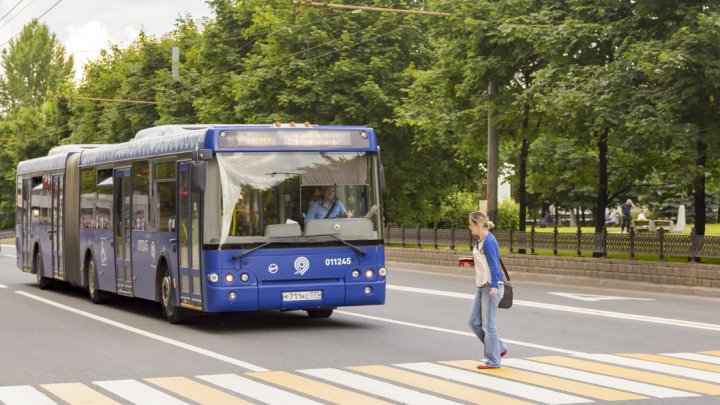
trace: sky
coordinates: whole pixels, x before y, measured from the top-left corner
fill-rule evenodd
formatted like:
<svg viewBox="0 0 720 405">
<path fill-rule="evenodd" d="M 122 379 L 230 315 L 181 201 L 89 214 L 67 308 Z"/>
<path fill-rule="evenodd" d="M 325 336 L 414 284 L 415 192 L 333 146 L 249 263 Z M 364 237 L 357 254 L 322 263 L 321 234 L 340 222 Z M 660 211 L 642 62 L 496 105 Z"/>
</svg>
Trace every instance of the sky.
<svg viewBox="0 0 720 405">
<path fill-rule="evenodd" d="M 67 53 L 75 56 L 75 77 L 78 82 L 82 76 L 82 67 L 86 61 L 98 59 L 101 49 L 108 49 L 111 43 L 122 47 L 130 44 L 142 30 L 153 36 L 158 37 L 172 30 L 177 17 L 189 14 L 196 20 L 213 16 L 204 0 L 0 0 L 0 42 L 2 49 L 7 48 L 10 39 L 19 34 L 25 24 L 36 18 L 48 25 L 50 29 L 65 46 Z"/>
</svg>

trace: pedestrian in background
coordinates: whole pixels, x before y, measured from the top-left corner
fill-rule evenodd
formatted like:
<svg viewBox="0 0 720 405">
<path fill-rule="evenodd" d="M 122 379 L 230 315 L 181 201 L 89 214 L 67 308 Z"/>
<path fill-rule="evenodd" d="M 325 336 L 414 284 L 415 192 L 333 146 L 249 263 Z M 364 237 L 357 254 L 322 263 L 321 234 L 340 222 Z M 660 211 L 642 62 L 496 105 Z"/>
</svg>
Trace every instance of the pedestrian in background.
<svg viewBox="0 0 720 405">
<path fill-rule="evenodd" d="M 622 214 L 621 234 L 626 227 L 628 232 L 630 231 L 631 221 L 631 209 L 635 207 L 631 199 L 628 198 L 625 203 L 620 206 Z"/>
<path fill-rule="evenodd" d="M 475 281 L 477 289 L 471 309 L 468 323 L 470 327 L 484 345 L 485 362 L 478 365 L 477 369 L 486 369 L 499 368 L 501 364 L 501 358 L 507 354 L 507 347 L 500 339 L 496 327 L 495 320 L 499 302 L 502 298 L 504 291 L 503 277 L 500 268 L 499 243 L 490 231 L 495 226 L 482 211 L 475 211 L 469 215 L 469 228 L 472 234 L 478 236 L 479 240 L 473 249 L 473 255 L 476 273 Z"/>
</svg>

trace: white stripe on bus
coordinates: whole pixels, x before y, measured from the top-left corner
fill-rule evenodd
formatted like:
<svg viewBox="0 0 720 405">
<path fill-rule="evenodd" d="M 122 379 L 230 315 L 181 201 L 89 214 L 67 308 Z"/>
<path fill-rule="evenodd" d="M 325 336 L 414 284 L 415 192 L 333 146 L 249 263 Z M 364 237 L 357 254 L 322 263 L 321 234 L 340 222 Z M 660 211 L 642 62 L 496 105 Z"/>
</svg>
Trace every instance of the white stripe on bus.
<svg viewBox="0 0 720 405">
<path fill-rule="evenodd" d="M 645 383 L 631 381 L 619 378 L 606 376 L 589 372 L 520 359 L 503 359 L 502 363 L 508 366 L 552 375 L 558 377 L 590 383 L 596 385 L 608 387 L 636 393 L 658 398 L 690 397 L 699 395 L 683 391 L 667 388 Z"/>
<path fill-rule="evenodd" d="M 59 303 L 22 291 L 14 291 L 18 294 L 69 312 L 86 317 L 117 328 L 168 344 L 227 363 L 253 371 L 268 371 L 261 367 L 218 353 L 163 336 L 137 328 L 128 325 Z"/>
<path fill-rule="evenodd" d="M 457 402 L 443 399 L 439 397 L 389 383 L 341 370 L 329 368 L 317 369 L 297 370 L 301 373 L 326 380 L 330 382 L 343 385 L 353 389 L 364 391 L 372 395 L 392 400 L 400 403 L 412 405 L 439 404 L 460 404 Z"/>
<path fill-rule="evenodd" d="M 33 387 L 25 385 L 26 386 L 14 386 L 0 387 L 0 403 L 7 405 L 25 405 L 29 404 L 38 405 L 57 405 L 54 401 Z"/>
<path fill-rule="evenodd" d="M 467 371 L 448 366 L 439 365 L 432 363 L 423 362 L 417 363 L 395 364 L 403 368 L 428 374 L 466 384 L 476 386 L 506 393 L 511 393 L 513 396 L 520 397 L 547 404 L 561 405 L 559 404 L 590 403 L 595 401 L 587 399 L 542 388 L 536 387 L 531 385 L 505 380 L 500 378 L 494 377 L 478 372 Z"/>
<path fill-rule="evenodd" d="M 109 381 L 96 381 L 92 383 L 136 405 L 188 405 L 188 404 L 149 386 L 135 380 L 113 380 Z"/>
<path fill-rule="evenodd" d="M 720 383 L 720 373 L 711 372 L 684 367 L 636 359 L 614 355 L 598 354 L 586 354 L 576 356 L 578 357 L 598 361 L 653 371 L 668 374 L 677 375 L 686 378 L 692 378 L 716 383 Z"/>
<path fill-rule="evenodd" d="M 230 391 L 252 398 L 258 401 L 272 405 L 284 405 L 288 404 L 301 405 L 320 405 L 320 403 L 280 389 L 240 376 L 233 374 L 222 374 L 218 375 L 203 375 L 196 377 Z"/>
</svg>

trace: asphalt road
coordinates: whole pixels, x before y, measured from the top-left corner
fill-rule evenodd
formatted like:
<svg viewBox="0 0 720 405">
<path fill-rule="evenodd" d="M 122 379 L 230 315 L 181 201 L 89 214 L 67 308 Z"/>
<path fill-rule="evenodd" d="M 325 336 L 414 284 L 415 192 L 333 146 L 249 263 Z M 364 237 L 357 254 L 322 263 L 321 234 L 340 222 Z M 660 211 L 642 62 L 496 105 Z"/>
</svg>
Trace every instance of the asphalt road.
<svg viewBox="0 0 720 405">
<path fill-rule="evenodd" d="M 16 266 L 14 247 L 2 245 L 0 265 L 0 403 L 51 403 L 27 398 L 45 398 L 56 403 L 67 403 L 72 396 L 59 389 L 76 383 L 118 403 L 144 403 L 114 387 L 140 382 L 163 395 L 190 403 L 203 402 L 178 388 L 158 387 L 158 382 L 147 378 L 182 377 L 185 389 L 205 380 L 197 376 L 235 374 L 317 402 L 356 402 L 359 398 L 333 396 L 352 366 L 392 366 L 390 377 L 374 374 L 372 381 L 363 380 L 350 394 L 370 395 L 391 402 L 441 403 L 441 399 L 467 402 L 459 393 L 476 383 L 482 372 L 469 371 L 482 357 L 482 347 L 465 324 L 474 289 L 471 277 L 413 271 L 413 264 L 389 263 L 388 299 L 385 306 L 339 308 L 330 319 L 309 319 L 304 312 L 235 314 L 199 316 L 184 325 L 171 325 L 163 321 L 158 303 L 120 298 L 106 305 L 92 305 L 84 291 L 72 288 L 43 290 L 36 287 L 34 275 L 22 273 Z M 510 349 L 504 367 L 482 390 L 490 394 L 468 394 L 482 403 L 510 403 L 511 399 L 535 403 L 608 402 L 611 393 L 593 394 L 587 389 L 600 385 L 624 394 L 618 404 L 719 404 L 720 398 L 720 300 L 701 297 L 523 282 L 515 286 L 515 306 L 498 314 L 498 330 Z M 607 367 L 620 381 L 608 381 L 592 373 L 583 387 L 565 388 L 564 383 L 585 376 L 582 372 L 556 366 L 537 369 L 539 361 L 527 361 L 540 356 L 547 362 L 587 361 Z M 455 383 L 453 394 L 439 392 L 426 381 L 408 395 L 409 383 L 394 380 L 410 370 L 416 379 L 435 375 L 435 379 Z M 310 391 L 308 380 L 292 386 L 290 375 L 329 383 L 321 395 Z M 216 391 L 252 402 L 260 401 L 246 392 L 242 395 L 209 383 Z M 628 375 L 642 371 L 654 383 L 636 387 Z M 434 375 L 434 369 L 461 371 L 465 374 Z M 542 376 L 549 376 L 562 387 L 548 388 Z M 394 396 L 397 385 L 409 396 Z M 138 394 L 149 402 L 152 397 L 148 393 Z M 468 360 L 449 366 L 442 362 Z M 670 384 L 664 379 L 683 378 Z M 491 395 L 506 395 L 504 401 Z"/>
</svg>

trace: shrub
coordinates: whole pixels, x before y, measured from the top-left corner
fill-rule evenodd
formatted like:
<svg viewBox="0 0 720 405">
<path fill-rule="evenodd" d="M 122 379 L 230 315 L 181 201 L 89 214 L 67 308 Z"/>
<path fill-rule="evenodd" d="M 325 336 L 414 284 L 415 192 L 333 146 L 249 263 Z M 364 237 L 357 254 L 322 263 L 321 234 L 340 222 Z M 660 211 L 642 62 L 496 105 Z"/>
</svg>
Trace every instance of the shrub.
<svg viewBox="0 0 720 405">
<path fill-rule="evenodd" d="M 519 230 L 519 205 L 513 199 L 506 199 L 499 203 L 497 218 L 495 222 L 496 228 L 500 230 Z"/>
</svg>

